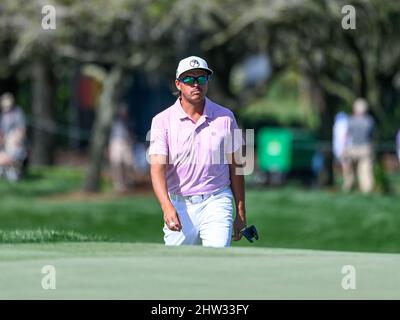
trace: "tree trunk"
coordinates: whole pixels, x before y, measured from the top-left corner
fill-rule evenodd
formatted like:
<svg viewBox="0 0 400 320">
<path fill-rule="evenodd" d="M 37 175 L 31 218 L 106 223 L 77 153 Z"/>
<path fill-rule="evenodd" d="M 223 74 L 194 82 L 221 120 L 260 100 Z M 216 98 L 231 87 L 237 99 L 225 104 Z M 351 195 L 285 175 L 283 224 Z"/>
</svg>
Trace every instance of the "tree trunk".
<svg viewBox="0 0 400 320">
<path fill-rule="evenodd" d="M 55 83 L 52 71 L 51 66 L 41 59 L 37 59 L 32 66 L 32 104 L 33 126 L 33 137 L 32 156 L 31 163 L 35 165 L 51 165 L 54 160 L 54 137 L 53 133 L 54 125 L 53 113 L 54 107 L 54 99 Z"/>
<path fill-rule="evenodd" d="M 122 72 L 119 67 L 113 67 L 106 79 L 100 101 L 92 131 L 90 143 L 90 150 L 88 167 L 83 188 L 87 192 L 96 192 L 100 190 L 101 173 L 104 157 L 104 153 L 106 149 L 109 137 L 110 130 L 115 113 L 118 101 L 117 94 L 117 87 L 121 84 Z"/>
<path fill-rule="evenodd" d="M 317 108 L 320 124 L 319 133 L 318 135 L 323 143 L 319 151 L 324 155 L 324 167 L 319 176 L 318 181 L 321 186 L 331 186 L 334 184 L 333 165 L 332 142 L 332 131 L 334 120 L 334 116 L 336 108 L 335 101 L 335 97 L 330 96 L 315 77 L 310 78 L 311 83 L 311 96 Z"/>
<path fill-rule="evenodd" d="M 380 135 L 380 139 L 385 140 L 390 140 L 394 139 L 399 128 L 398 117 L 394 116 L 397 113 L 396 110 L 400 104 L 400 98 L 396 89 L 393 84 L 395 79 L 381 76 L 378 83 L 377 88 L 378 92 L 377 94 L 381 107 L 383 111 L 384 119 L 378 123 L 379 127 Z"/>
</svg>

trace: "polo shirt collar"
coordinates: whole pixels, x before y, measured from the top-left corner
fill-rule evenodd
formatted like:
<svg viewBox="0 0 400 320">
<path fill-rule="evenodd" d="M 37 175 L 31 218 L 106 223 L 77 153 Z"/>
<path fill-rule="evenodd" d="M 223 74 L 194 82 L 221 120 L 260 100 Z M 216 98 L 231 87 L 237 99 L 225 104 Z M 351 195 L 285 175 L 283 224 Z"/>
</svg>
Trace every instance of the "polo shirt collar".
<svg viewBox="0 0 400 320">
<path fill-rule="evenodd" d="M 213 114 L 211 104 L 212 103 L 206 96 L 205 98 L 205 104 L 202 117 L 203 116 L 205 116 L 207 118 L 213 118 Z M 178 115 L 178 118 L 181 120 L 189 117 L 185 112 L 182 107 L 180 101 L 180 99 L 178 98 L 175 104 Z"/>
</svg>

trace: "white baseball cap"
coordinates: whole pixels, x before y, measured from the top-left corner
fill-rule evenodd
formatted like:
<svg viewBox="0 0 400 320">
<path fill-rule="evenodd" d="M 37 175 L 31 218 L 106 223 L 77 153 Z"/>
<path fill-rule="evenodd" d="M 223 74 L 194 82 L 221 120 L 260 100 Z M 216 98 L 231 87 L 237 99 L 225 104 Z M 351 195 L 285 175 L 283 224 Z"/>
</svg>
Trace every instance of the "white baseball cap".
<svg viewBox="0 0 400 320">
<path fill-rule="evenodd" d="M 213 72 L 208 66 L 207 62 L 203 59 L 199 57 L 195 56 L 191 56 L 181 60 L 178 65 L 178 67 L 176 71 L 176 78 L 178 79 L 181 75 L 183 73 L 190 70 L 197 69 L 201 69 L 207 71 L 210 76 Z"/>
</svg>

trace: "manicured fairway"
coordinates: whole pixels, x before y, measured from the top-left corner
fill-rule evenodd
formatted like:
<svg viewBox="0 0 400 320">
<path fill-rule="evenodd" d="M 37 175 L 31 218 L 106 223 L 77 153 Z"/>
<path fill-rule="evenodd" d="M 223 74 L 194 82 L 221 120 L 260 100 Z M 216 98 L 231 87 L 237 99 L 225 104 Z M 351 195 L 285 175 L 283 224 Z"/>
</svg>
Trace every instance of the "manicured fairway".
<svg viewBox="0 0 400 320">
<path fill-rule="evenodd" d="M 225 249 L 217 249 L 198 247 L 179 247 L 170 248 L 157 244 L 89 242 L 85 243 L 20 244 L 0 244 L 0 299 L 7 299 L 157 299 L 400 299 L 400 254 L 384 254 L 262 248 L 236 247 Z M 56 273 L 56 290 L 44 290 L 41 285 L 44 275 L 40 272 L 45 264 L 54 266 Z M 340 273 L 346 264 L 355 267 L 355 290 L 343 290 L 342 279 L 347 275 Z"/>
</svg>

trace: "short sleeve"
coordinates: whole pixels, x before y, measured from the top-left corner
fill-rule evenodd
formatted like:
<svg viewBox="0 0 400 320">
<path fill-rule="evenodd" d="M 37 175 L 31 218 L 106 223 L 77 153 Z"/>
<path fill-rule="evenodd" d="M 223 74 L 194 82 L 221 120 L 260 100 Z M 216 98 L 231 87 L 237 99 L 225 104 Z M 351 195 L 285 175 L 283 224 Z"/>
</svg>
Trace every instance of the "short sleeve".
<svg viewBox="0 0 400 320">
<path fill-rule="evenodd" d="M 230 118 L 230 122 L 229 137 L 228 142 L 226 146 L 226 153 L 234 153 L 238 151 L 245 143 L 244 142 L 242 130 L 240 129 L 239 128 L 235 118 L 232 113 L 232 115 Z"/>
<path fill-rule="evenodd" d="M 155 155 L 153 154 L 164 155 L 168 155 L 167 129 L 163 124 L 163 123 L 159 117 L 154 117 L 152 121 L 151 129 L 150 134 L 150 140 L 149 155 Z"/>
</svg>

